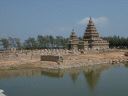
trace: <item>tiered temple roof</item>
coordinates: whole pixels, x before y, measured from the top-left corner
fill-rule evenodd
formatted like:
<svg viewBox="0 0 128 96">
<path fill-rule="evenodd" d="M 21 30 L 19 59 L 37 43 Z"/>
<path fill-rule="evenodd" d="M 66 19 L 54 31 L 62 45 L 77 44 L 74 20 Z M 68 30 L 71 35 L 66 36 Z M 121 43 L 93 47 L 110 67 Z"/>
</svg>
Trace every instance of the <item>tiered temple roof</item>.
<svg viewBox="0 0 128 96">
<path fill-rule="evenodd" d="M 86 41 L 87 41 L 96 37 L 99 37 L 99 33 L 98 33 L 94 24 L 90 16 L 90 19 L 84 34 L 83 40 Z"/>
<path fill-rule="evenodd" d="M 96 29 L 94 22 L 93 23 L 91 16 L 87 25 L 87 27 L 84 34 L 83 39 L 82 41 L 78 41 L 78 39 L 73 29 L 73 31 L 72 31 L 69 42 L 70 46 L 72 46 L 73 49 L 73 46 L 71 45 L 75 45 L 75 48 L 77 44 L 78 48 L 78 49 L 82 49 L 80 48 L 85 49 L 89 49 L 87 48 L 91 49 L 89 48 L 94 49 L 105 49 L 109 48 L 109 43 L 105 40 L 103 40 L 103 39 L 99 37 L 99 34 Z"/>
<path fill-rule="evenodd" d="M 73 29 L 70 36 L 69 41 L 69 46 L 70 48 L 68 49 L 78 49 L 79 40 L 77 36 L 74 31 L 74 29 Z"/>
</svg>

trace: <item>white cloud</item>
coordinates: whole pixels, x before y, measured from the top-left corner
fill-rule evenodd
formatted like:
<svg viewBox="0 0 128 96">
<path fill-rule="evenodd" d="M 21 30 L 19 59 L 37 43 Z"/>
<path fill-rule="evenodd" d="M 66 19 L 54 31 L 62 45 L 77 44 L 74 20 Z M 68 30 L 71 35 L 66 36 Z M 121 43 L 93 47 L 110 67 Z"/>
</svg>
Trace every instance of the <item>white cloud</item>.
<svg viewBox="0 0 128 96">
<path fill-rule="evenodd" d="M 88 23 L 89 17 L 85 17 L 84 19 L 80 20 L 78 24 L 83 25 Z"/>
<path fill-rule="evenodd" d="M 104 16 L 103 16 L 96 18 L 92 18 L 92 19 L 97 26 L 103 26 L 107 24 L 108 22 L 108 18 Z M 78 24 L 83 25 L 87 24 L 89 19 L 89 17 L 87 17 L 83 18 L 82 20 L 80 20 Z"/>
</svg>

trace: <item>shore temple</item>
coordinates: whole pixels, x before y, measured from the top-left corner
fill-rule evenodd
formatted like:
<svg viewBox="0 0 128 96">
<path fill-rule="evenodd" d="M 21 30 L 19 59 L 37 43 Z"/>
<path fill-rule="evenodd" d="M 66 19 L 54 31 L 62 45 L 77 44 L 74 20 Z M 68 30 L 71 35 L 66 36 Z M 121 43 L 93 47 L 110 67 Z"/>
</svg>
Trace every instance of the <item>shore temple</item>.
<svg viewBox="0 0 128 96">
<path fill-rule="evenodd" d="M 96 29 L 94 22 L 93 23 L 91 16 L 87 25 L 87 28 L 86 29 L 83 37 L 82 40 L 79 40 L 75 32 L 73 31 L 75 30 L 72 30 L 68 44 L 68 49 L 71 49 L 69 50 L 74 49 L 81 49 L 86 50 L 93 49 L 97 50 L 104 49 L 108 49 L 109 48 L 109 44 L 108 41 L 104 40 L 103 39 L 99 37 L 99 34 Z"/>
</svg>

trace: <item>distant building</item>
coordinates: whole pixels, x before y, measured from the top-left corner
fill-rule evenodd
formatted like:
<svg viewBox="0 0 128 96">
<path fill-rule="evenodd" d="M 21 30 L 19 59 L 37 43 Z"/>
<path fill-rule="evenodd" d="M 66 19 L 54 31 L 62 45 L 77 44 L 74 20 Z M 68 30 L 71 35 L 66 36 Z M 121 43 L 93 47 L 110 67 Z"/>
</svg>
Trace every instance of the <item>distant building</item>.
<svg viewBox="0 0 128 96">
<path fill-rule="evenodd" d="M 72 32 L 70 36 L 70 38 L 68 44 L 68 48 L 71 49 L 85 49 L 83 50 L 93 49 L 97 50 L 104 49 L 108 49 L 109 48 L 109 44 L 108 41 L 104 40 L 103 39 L 99 37 L 99 33 L 98 33 L 94 24 L 90 16 L 89 23 L 88 21 L 87 27 L 84 34 L 83 38 L 84 39 L 80 41 L 74 31 L 73 29 Z"/>
</svg>

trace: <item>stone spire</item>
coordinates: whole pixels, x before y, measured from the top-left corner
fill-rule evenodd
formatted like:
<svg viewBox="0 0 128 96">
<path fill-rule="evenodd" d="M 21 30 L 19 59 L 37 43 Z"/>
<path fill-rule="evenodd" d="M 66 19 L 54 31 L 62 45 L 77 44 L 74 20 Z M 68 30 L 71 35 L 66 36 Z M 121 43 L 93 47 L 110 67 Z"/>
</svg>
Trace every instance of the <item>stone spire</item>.
<svg viewBox="0 0 128 96">
<path fill-rule="evenodd" d="M 69 49 L 78 49 L 78 45 L 79 41 L 77 36 L 74 31 L 74 30 L 73 28 L 69 39 Z"/>
<path fill-rule="evenodd" d="M 94 24 L 92 20 L 91 15 L 89 21 L 88 25 L 93 25 L 94 27 Z"/>
<path fill-rule="evenodd" d="M 74 32 L 74 28 L 73 28 L 70 36 L 70 40 L 77 40 L 78 39 L 76 33 Z"/>
<path fill-rule="evenodd" d="M 92 22 L 92 18 L 90 17 L 87 27 L 86 32 L 88 32 L 95 33 L 93 32 L 98 33 L 95 31 L 97 31 L 93 21 Z"/>
<path fill-rule="evenodd" d="M 93 37 L 99 37 L 99 35 L 96 29 L 94 22 L 93 23 L 91 16 L 87 25 L 87 27 L 85 31 L 83 39 L 86 40 L 87 39 L 91 39 Z"/>
</svg>

